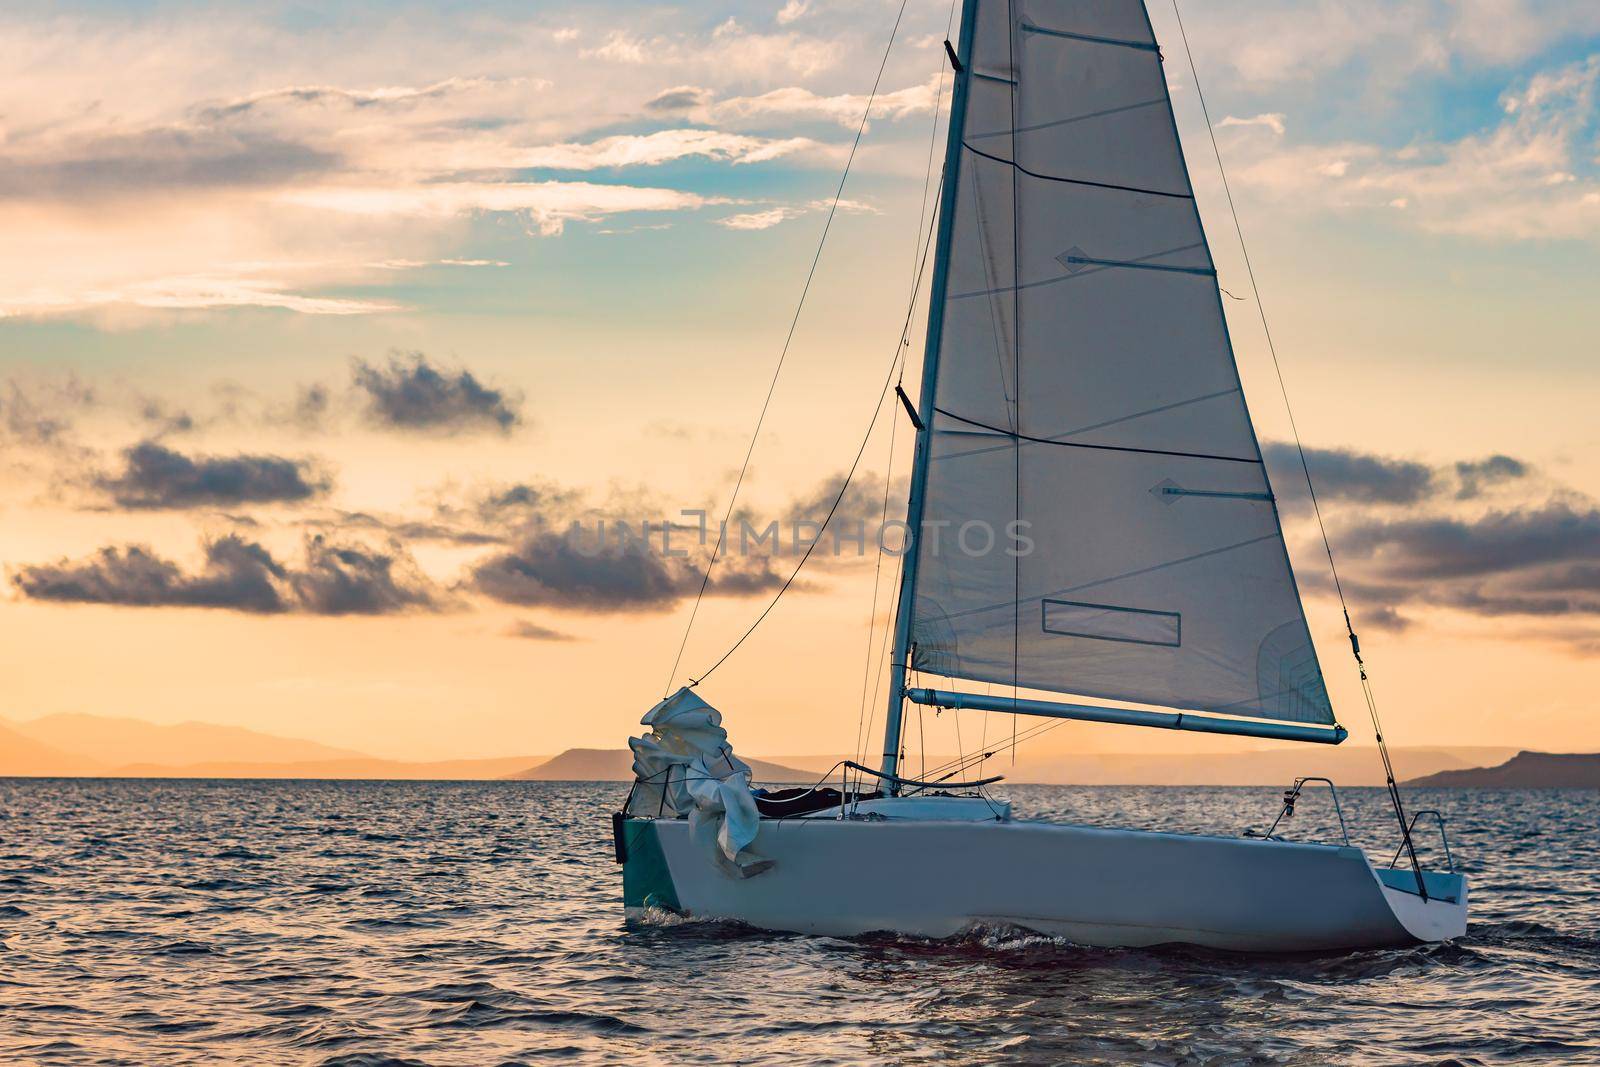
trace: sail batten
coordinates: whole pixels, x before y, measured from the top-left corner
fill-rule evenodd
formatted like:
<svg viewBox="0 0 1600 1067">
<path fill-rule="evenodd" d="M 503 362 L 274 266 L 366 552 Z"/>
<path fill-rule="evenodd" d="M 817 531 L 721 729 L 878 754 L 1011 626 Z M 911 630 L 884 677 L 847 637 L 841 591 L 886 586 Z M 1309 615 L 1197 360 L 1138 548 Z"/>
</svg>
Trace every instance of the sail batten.
<svg viewBox="0 0 1600 1067">
<path fill-rule="evenodd" d="M 910 611 L 896 660 L 943 676 L 1231 716 L 1330 726 L 1334 718 L 1288 558 L 1276 505 L 1240 384 L 1212 261 L 1173 118 L 1160 55 L 1142 0 L 1108 0 L 1068 5 L 1041 0 L 966 0 L 959 113 L 953 116 L 945 219 L 930 322 L 928 373 L 911 519 L 918 530 L 902 606 Z M 952 534 L 985 527 L 991 550 L 973 553 Z"/>
</svg>

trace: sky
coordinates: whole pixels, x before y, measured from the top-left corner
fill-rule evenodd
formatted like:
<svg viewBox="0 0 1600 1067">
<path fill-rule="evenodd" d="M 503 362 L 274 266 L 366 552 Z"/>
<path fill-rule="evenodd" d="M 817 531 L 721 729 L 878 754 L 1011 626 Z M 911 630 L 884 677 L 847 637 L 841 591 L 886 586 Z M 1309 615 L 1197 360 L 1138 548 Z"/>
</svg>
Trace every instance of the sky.
<svg viewBox="0 0 1600 1067">
<path fill-rule="evenodd" d="M 0 671 L 0 718 L 75 712 L 242 725 L 398 758 L 433 759 L 618 746 L 665 688 L 700 582 L 705 549 L 683 529 L 685 555 L 574 552 L 562 531 L 725 508 L 823 229 L 829 234 L 740 494 L 741 513 L 761 521 L 819 519 L 873 424 L 841 516 L 872 520 L 902 504 L 910 431 L 879 389 L 897 355 L 927 223 L 929 150 L 948 99 L 947 2 L 908 1 L 844 189 L 838 184 L 900 4 L 788 0 L 764 4 L 10 3 L 0 15 Z M 1600 300 L 1600 8 L 1584 0 L 1187 1 L 1182 14 L 1391 742 L 1600 749 Z M 864 707 L 881 718 L 881 641 L 896 561 L 822 554 L 701 692 L 725 712 L 737 748 L 761 756 L 859 748 Z M 1371 741 L 1321 550 L 1294 482 L 1299 463 L 1171 6 L 1151 11 L 1244 377 L 1336 707 L 1356 741 Z M 795 566 L 795 553 L 754 553 L 718 565 L 674 678 L 698 677 L 750 626 Z M 1215 741 L 1121 728 L 1072 726 L 1036 743 L 1060 751 L 1198 751 Z M 950 714 L 923 722 L 930 750 L 949 752 L 1000 726 Z M 904 348 L 912 393 L 922 341 L 920 309 Z"/>
</svg>

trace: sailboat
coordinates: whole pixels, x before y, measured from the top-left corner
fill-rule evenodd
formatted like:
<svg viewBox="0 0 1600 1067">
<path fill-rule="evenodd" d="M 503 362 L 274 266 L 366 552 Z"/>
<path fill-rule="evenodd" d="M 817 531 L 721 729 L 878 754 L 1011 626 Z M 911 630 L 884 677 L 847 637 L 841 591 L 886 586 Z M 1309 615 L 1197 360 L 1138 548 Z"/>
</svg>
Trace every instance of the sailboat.
<svg viewBox="0 0 1600 1067">
<path fill-rule="evenodd" d="M 963 0 L 958 47 L 947 46 L 955 78 L 942 183 L 906 529 L 916 532 L 902 561 L 881 766 L 849 762 L 841 786 L 756 795 L 714 708 L 685 686 L 646 714 L 647 735 L 633 739 L 636 781 L 613 826 L 628 915 L 660 910 L 784 931 L 852 937 L 879 930 L 942 939 L 982 925 L 1018 928 L 1097 947 L 1187 944 L 1247 952 L 1343 950 L 1446 940 L 1466 932 L 1468 885 L 1460 872 L 1421 867 L 1390 770 L 1390 787 L 1410 868 L 1378 865 L 1351 843 L 1157 832 L 1017 819 L 991 789 L 996 780 L 920 782 L 901 773 L 907 705 L 1331 744 L 1345 740 L 1326 689 L 1229 339 L 1218 282 L 1174 119 L 1161 52 L 1142 0 Z M 956 531 L 1001 531 L 995 551 L 960 551 Z M 912 675 L 944 677 L 952 688 L 914 686 Z M 1004 537 L 1024 528 L 1029 552 Z M 996 685 L 1043 696 L 996 695 Z M 1289 811 L 1308 780 L 1285 794 Z"/>
</svg>

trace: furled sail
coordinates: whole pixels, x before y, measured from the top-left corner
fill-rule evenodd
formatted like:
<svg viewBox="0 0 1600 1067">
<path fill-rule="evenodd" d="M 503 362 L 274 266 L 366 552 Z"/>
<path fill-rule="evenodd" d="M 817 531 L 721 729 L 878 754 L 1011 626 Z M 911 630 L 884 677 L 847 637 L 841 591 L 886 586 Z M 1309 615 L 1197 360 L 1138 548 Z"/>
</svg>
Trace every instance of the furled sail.
<svg viewBox="0 0 1600 1067">
<path fill-rule="evenodd" d="M 966 89 L 956 128 L 959 143 L 947 252 L 936 285 L 933 397 L 912 601 L 912 666 L 952 677 L 1230 715 L 1323 724 L 1334 721 L 1231 350 L 1215 275 L 1173 118 L 1160 54 L 1142 0 L 969 0 Z"/>
</svg>

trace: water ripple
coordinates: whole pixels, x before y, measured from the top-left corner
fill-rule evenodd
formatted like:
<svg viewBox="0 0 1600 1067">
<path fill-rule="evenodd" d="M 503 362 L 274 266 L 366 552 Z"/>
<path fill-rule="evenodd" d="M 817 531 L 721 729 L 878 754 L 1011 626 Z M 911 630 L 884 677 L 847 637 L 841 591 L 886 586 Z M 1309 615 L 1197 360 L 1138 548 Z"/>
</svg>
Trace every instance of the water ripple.
<svg viewBox="0 0 1600 1067">
<path fill-rule="evenodd" d="M 620 787 L 561 783 L 332 783 L 0 780 L 0 989 L 0 1061 L 37 1063 L 413 1065 L 736 1061 L 752 1064 L 1407 1064 L 1600 1063 L 1600 794 L 1562 791 L 1438 792 L 1417 799 L 1450 815 L 1453 847 L 1473 878 L 1474 914 L 1467 938 L 1455 944 L 1321 956 L 1241 957 L 1189 949 L 1093 950 L 1023 931 L 990 926 L 944 942 L 887 936 L 848 940 L 767 934 L 735 923 L 680 919 L 663 913 L 625 924 L 607 832 Z M 1275 790 L 1016 787 L 1011 794 L 1020 815 L 1193 831 L 1242 831 L 1240 811 L 1270 817 Z M 1387 831 L 1380 791 L 1347 790 L 1346 811 L 1376 855 Z M 1297 816 L 1296 834 L 1323 837 L 1333 831 L 1313 810 Z"/>
</svg>

